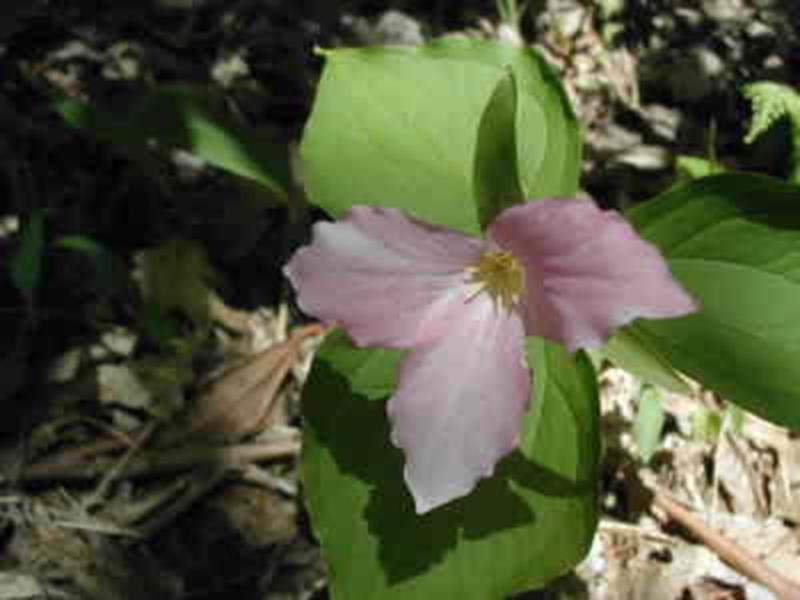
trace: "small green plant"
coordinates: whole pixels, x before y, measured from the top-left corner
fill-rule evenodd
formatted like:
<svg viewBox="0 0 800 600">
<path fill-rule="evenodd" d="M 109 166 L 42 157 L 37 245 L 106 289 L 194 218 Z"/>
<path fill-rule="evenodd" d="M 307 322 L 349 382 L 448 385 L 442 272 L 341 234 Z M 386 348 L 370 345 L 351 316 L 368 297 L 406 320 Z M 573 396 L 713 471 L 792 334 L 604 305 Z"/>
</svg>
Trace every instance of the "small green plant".
<svg viewBox="0 0 800 600">
<path fill-rule="evenodd" d="M 752 143 L 781 118 L 788 118 L 790 126 L 792 147 L 791 168 L 789 179 L 795 182 L 800 181 L 800 94 L 791 87 L 781 83 L 766 81 L 761 81 L 745 85 L 742 90 L 743 95 L 750 101 L 753 112 L 753 118 L 749 129 L 744 139 L 745 143 Z"/>
<path fill-rule="evenodd" d="M 639 456 L 644 463 L 648 463 L 660 444 L 666 416 L 663 406 L 661 391 L 656 387 L 646 384 L 639 393 L 637 414 L 635 418 L 633 431 Z"/>
<path fill-rule="evenodd" d="M 496 0 L 496 8 L 502 23 L 506 24 L 517 36 L 520 36 L 520 20 L 525 11 L 527 2 L 523 2 L 521 8 L 516 0 Z"/>
<path fill-rule="evenodd" d="M 111 289 L 115 284 L 115 269 L 119 269 L 115 258 L 105 246 L 93 239 L 79 235 L 71 235 L 49 238 L 46 234 L 48 229 L 47 210 L 36 208 L 23 218 L 8 268 L 9 279 L 23 299 L 27 316 L 33 321 L 38 318 L 40 289 L 43 283 L 43 271 L 48 260 L 48 253 L 55 249 L 74 251 L 86 255 L 94 266 L 98 288 Z"/>
<path fill-rule="evenodd" d="M 10 277 L 13 284 L 24 299 L 28 314 L 32 317 L 36 304 L 36 293 L 41 281 L 41 275 L 44 251 L 45 223 L 45 216 L 43 210 L 34 210 L 22 225 L 18 241 L 10 265 Z"/>
</svg>

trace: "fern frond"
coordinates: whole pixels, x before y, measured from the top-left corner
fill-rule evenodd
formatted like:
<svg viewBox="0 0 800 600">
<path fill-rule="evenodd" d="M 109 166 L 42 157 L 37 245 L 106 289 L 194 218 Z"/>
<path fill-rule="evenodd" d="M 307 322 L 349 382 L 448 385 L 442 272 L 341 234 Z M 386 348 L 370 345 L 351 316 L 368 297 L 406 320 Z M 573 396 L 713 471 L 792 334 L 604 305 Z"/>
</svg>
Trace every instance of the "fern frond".
<svg viewBox="0 0 800 600">
<path fill-rule="evenodd" d="M 776 82 L 762 81 L 745 85 L 742 89 L 742 93 L 751 103 L 753 114 L 751 125 L 744 139 L 745 143 L 751 143 L 768 129 L 777 121 L 784 116 L 789 117 L 793 130 L 800 130 L 800 95 L 792 87 Z"/>
</svg>

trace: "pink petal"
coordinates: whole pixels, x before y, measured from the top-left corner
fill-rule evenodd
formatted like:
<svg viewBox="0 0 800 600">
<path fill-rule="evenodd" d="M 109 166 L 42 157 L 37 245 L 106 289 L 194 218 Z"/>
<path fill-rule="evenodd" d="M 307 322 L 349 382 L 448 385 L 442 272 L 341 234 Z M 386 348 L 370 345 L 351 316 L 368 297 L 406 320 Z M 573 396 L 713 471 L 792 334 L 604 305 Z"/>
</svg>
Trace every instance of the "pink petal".
<svg viewBox="0 0 800 600">
<path fill-rule="evenodd" d="M 640 238 L 633 228 L 615 211 L 602 211 L 590 201 L 552 198 L 518 205 L 505 210 L 489 228 L 489 234 L 495 242 L 525 262 L 527 294 L 523 314 L 527 333 L 563 343 L 570 351 L 602 345 L 617 328 L 639 317 L 662 318 L 682 316 L 698 310 L 696 303 L 672 276 L 665 261 L 656 247 Z"/>
<path fill-rule="evenodd" d="M 357 206 L 348 211 L 339 222 L 316 224 L 312 244 L 299 250 L 283 270 L 298 292 L 298 302 L 303 311 L 326 322 L 341 324 L 357 344 L 393 347 L 410 347 L 435 338 L 447 328 L 450 310 L 464 302 L 467 292 L 467 278 L 463 268 L 477 260 L 483 247 L 481 240 L 446 228 L 423 223 L 395 209 L 366 206 Z"/>
<path fill-rule="evenodd" d="M 450 330 L 439 339 L 414 350 L 406 357 L 401 367 L 398 387 L 388 406 L 393 441 L 406 455 L 405 480 L 412 494 L 418 514 L 423 513 L 470 492 L 480 478 L 490 476 L 498 460 L 516 447 L 522 418 L 530 395 L 530 374 L 524 362 L 524 333 L 519 314 L 498 310 L 486 295 L 479 295 L 451 316 Z"/>
</svg>

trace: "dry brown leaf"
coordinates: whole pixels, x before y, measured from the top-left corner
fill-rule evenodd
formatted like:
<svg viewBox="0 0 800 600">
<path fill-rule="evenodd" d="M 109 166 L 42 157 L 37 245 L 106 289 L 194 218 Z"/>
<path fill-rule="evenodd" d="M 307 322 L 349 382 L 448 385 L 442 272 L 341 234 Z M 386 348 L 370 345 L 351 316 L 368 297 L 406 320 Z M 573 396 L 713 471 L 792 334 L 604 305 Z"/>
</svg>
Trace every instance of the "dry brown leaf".
<svg viewBox="0 0 800 600">
<path fill-rule="evenodd" d="M 229 370 L 206 386 L 195 399 L 188 426 L 190 434 L 200 434 L 232 440 L 236 440 L 255 433 L 265 428 L 274 414 L 276 394 L 290 369 L 297 359 L 301 344 L 308 337 L 321 334 L 321 325 L 311 325 L 294 331 L 289 340 L 275 345 L 259 353 L 242 364 Z"/>
</svg>

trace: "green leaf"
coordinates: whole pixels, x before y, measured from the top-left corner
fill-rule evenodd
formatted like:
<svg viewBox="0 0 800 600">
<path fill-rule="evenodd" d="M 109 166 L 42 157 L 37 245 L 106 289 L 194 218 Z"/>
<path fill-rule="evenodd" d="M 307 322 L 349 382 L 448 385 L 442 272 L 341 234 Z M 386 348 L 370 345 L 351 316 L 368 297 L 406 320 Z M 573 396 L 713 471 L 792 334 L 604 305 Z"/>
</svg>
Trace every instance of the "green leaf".
<svg viewBox="0 0 800 600">
<path fill-rule="evenodd" d="M 677 155 L 676 160 L 675 167 L 680 180 L 686 181 L 722 173 L 725 171 L 724 166 L 714 160 L 688 155 Z"/>
<path fill-rule="evenodd" d="M 475 195 L 481 227 L 485 229 L 503 209 L 524 200 L 517 169 L 517 156 L 515 126 L 515 120 L 517 99 L 516 84 L 510 71 L 499 82 L 489 103 L 482 116 L 479 126 L 474 171 Z"/>
<path fill-rule="evenodd" d="M 560 85 L 536 53 L 500 43 L 466 39 L 450 39 L 414 49 L 378 48 L 337 50 L 325 53 L 327 60 L 314 108 L 303 139 L 304 179 L 311 200 L 336 217 L 355 204 L 375 204 L 400 208 L 424 220 L 476 233 L 498 205 L 516 201 L 518 196 L 570 195 L 576 190 L 579 165 L 579 140 L 577 126 Z M 503 164 L 498 157 L 515 155 L 517 160 Z M 476 161 L 490 160 L 489 166 Z"/>
<path fill-rule="evenodd" d="M 667 358 L 663 356 L 638 333 L 635 324 L 620 329 L 601 350 L 602 354 L 618 366 L 628 371 L 640 379 L 648 383 L 659 386 L 676 393 L 688 394 L 691 390 L 686 382 L 677 374 Z"/>
<path fill-rule="evenodd" d="M 792 86 L 772 81 L 761 81 L 747 84 L 742 87 L 742 95 L 752 103 L 753 115 L 749 129 L 744 138 L 744 142 L 748 144 L 752 143 L 782 117 L 787 116 L 795 124 L 800 125 L 800 95 Z"/>
<path fill-rule="evenodd" d="M 573 360 L 562 348 L 537 340 L 529 340 L 529 359 L 535 368 L 536 401 L 526 419 L 521 447 L 501 462 L 495 473 L 468 496 L 419 517 L 402 480 L 403 457 L 390 442 L 384 403 L 395 384 L 395 372 L 402 355 L 390 350 L 353 348 L 342 333 L 334 333 L 326 340 L 317 357 L 304 391 L 305 434 L 302 473 L 310 514 L 330 567 L 332 597 L 336 600 L 426 600 L 433 598 L 493 599 L 515 590 L 541 585 L 569 570 L 586 554 L 596 528 L 599 443 L 597 394 L 594 372 L 584 354 Z"/>
<path fill-rule="evenodd" d="M 478 126 L 482 114 L 504 73 L 499 69 L 456 60 L 432 60 L 410 50 L 369 48 L 326 52 L 327 61 L 314 107 L 302 143 L 304 182 L 312 200 L 336 217 L 355 204 L 374 204 L 401 208 L 424 220 L 474 232 L 479 230 L 478 216 L 474 203 L 472 173 Z"/>
<path fill-rule="evenodd" d="M 517 168 L 523 193 L 529 199 L 552 196 L 572 196 L 577 192 L 581 163 L 581 139 L 579 126 L 563 87 L 555 72 L 533 48 L 521 48 L 510 44 L 464 37 L 453 36 L 440 39 L 431 45 L 437 54 L 453 59 L 470 60 L 511 70 L 516 83 L 517 103 L 515 116 L 516 126 Z"/>
<path fill-rule="evenodd" d="M 790 85 L 771 81 L 760 81 L 745 85 L 742 89 L 743 96 L 752 102 L 753 115 L 750 127 L 744 139 L 745 143 L 752 143 L 769 129 L 777 121 L 784 116 L 788 117 L 791 137 L 791 152 L 788 177 L 790 181 L 796 183 L 800 182 L 800 93 Z"/>
<path fill-rule="evenodd" d="M 650 386 L 645 386 L 639 395 L 637 413 L 635 418 L 633 430 L 639 455 L 644 463 L 648 463 L 659 444 L 661 439 L 661 434 L 665 420 L 665 414 L 663 409 L 661 395 L 657 388 Z"/>
<path fill-rule="evenodd" d="M 725 409 L 725 414 L 724 419 L 727 420 L 730 424 L 731 431 L 736 435 L 742 435 L 745 422 L 745 412 L 741 408 L 734 404 L 728 404 Z"/>
<path fill-rule="evenodd" d="M 40 285 L 44 250 L 44 211 L 36 210 L 29 215 L 28 220 L 23 222 L 17 246 L 10 261 L 10 273 L 11 281 L 25 299 L 29 306 L 34 306 L 36 291 Z"/>
<path fill-rule="evenodd" d="M 112 289 L 115 285 L 115 274 L 119 273 L 119 266 L 113 254 L 102 244 L 88 237 L 74 235 L 76 236 L 63 236 L 54 241 L 54 246 L 78 252 L 87 256 L 92 262 L 96 271 L 98 285 L 106 289 Z"/>
<path fill-rule="evenodd" d="M 86 130 L 102 140 L 128 147 L 138 152 L 147 151 L 154 143 L 163 148 L 178 148 L 185 149 L 215 166 L 241 177 L 257 182 L 277 197 L 285 200 L 290 183 L 288 156 L 286 148 L 267 139 L 259 133 L 240 125 L 230 118 L 223 109 L 222 99 L 210 90 L 199 86 L 173 84 L 160 86 L 154 90 L 137 95 L 127 101 L 125 106 L 100 108 L 71 98 L 59 100 L 54 107 L 68 123 L 75 127 Z"/>
<path fill-rule="evenodd" d="M 695 440 L 699 440 L 705 442 L 716 442 L 722 432 L 723 422 L 723 418 L 718 409 L 711 409 L 701 406 L 693 413 L 691 418 L 692 428 L 692 436 Z"/>
<path fill-rule="evenodd" d="M 673 273 L 703 306 L 700 313 L 679 319 L 637 321 L 636 332 L 676 367 L 731 401 L 767 419 L 791 427 L 800 427 L 800 294 L 800 188 L 763 176 L 739 174 L 709 177 L 675 189 L 634 209 L 629 216 L 642 236 L 658 245 L 668 260 Z"/>
</svg>

